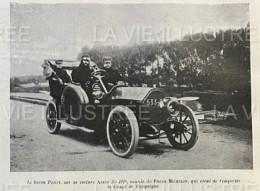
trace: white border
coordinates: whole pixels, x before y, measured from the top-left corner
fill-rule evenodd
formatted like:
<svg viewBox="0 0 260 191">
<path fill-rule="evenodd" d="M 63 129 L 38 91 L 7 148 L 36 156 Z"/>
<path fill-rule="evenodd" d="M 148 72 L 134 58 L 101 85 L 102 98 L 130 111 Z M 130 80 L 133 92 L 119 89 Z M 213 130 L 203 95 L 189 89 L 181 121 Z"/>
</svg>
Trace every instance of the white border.
<svg viewBox="0 0 260 191">
<path fill-rule="evenodd" d="M 10 66 L 1 64 L 0 87 L 0 103 L 2 107 L 1 109 L 0 122 L 1 126 L 0 141 L 0 160 L 0 190 L 8 190 L 8 185 L 26 184 L 27 179 L 50 180 L 98 180 L 109 180 L 121 178 L 122 179 L 141 179 L 155 178 L 166 179 L 170 178 L 183 179 L 181 178 L 190 179 L 214 178 L 217 179 L 223 178 L 230 179 L 236 178 L 242 180 L 243 190 L 246 190 L 247 184 L 258 185 L 247 190 L 259 190 L 260 170 L 260 127 L 259 114 L 253 112 L 253 147 L 254 153 L 253 166 L 253 170 L 171 170 L 155 171 L 151 170 L 143 171 L 107 171 L 63 172 L 14 172 L 10 172 L 10 124 L 3 115 L 5 115 L 3 107 L 8 108 L 7 111 L 10 111 L 9 93 L 9 86 Z M 166 0 L 159 2 L 155 0 L 135 0 L 130 3 L 185 3 L 213 4 L 246 3 L 250 3 L 250 22 L 256 27 L 260 29 L 260 19 L 259 15 L 260 7 L 260 2 L 256 1 L 230 0 L 210 0 L 181 0 Z M 259 106 L 260 88 L 258 87 L 260 83 L 259 73 L 260 71 L 258 64 L 260 64 L 260 45 L 259 41 L 251 42 L 251 68 L 252 90 L 252 108 Z M 39 186 L 35 185 L 28 188 L 28 190 L 39 191 L 62 190 L 88 190 L 107 190 L 103 187 L 97 187 L 92 185 L 83 187 L 79 185 L 61 186 Z M 129 3 L 127 0 L 105 0 L 101 1 L 81 0 L 41 0 L 37 1 L 27 0 L 16 0 L 11 2 L 27 3 Z M 9 24 L 9 4 L 10 2 L 1 0 L 0 7 L 8 10 L 6 14 L 6 20 Z M 9 187 L 9 190 L 18 190 L 11 187 Z M 158 189 L 167 191 L 167 186 L 163 189 Z M 200 190 L 199 188 L 195 188 L 193 189 Z M 7 54 L 9 51 L 7 48 Z"/>
</svg>

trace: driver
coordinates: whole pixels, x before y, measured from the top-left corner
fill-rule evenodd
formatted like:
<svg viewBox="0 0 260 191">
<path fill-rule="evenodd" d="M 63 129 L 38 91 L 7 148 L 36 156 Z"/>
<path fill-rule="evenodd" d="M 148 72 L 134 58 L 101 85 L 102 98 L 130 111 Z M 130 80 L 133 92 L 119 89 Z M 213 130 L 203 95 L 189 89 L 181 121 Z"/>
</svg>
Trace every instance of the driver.
<svg viewBox="0 0 260 191">
<path fill-rule="evenodd" d="M 92 90 L 90 86 L 91 86 L 90 81 L 91 74 L 95 69 L 95 63 L 91 62 L 90 56 L 87 54 L 86 54 L 81 57 L 81 61 L 78 67 L 73 70 L 71 74 L 73 82 L 80 83 L 81 87 L 84 89 L 88 96 L 90 102 L 93 102 L 93 98 L 89 95 L 92 95 Z"/>
<path fill-rule="evenodd" d="M 110 86 L 112 85 L 113 86 L 117 84 L 119 82 L 123 81 L 123 82 L 125 81 L 123 77 L 122 77 L 117 69 L 113 69 L 112 66 L 112 58 L 109 56 L 105 57 L 103 57 L 103 67 L 102 69 L 106 71 L 106 81 L 109 85 Z"/>
<path fill-rule="evenodd" d="M 76 68 L 73 70 L 71 75 L 74 82 L 80 83 L 84 90 L 85 89 L 87 84 L 85 84 L 89 81 L 89 77 L 90 77 L 92 72 L 94 71 L 92 67 L 90 67 L 91 60 L 89 55 L 83 55 L 81 59 L 80 65 Z"/>
</svg>

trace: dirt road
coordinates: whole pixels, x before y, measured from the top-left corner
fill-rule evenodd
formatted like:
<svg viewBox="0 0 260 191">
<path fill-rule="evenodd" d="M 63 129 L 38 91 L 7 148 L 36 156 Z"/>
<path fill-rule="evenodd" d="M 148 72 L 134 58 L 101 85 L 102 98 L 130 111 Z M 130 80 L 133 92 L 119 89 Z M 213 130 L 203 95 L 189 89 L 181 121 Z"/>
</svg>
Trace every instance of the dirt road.
<svg viewBox="0 0 260 191">
<path fill-rule="evenodd" d="M 119 158 L 113 154 L 106 142 L 95 144 L 92 140 L 92 134 L 76 129 L 71 129 L 67 126 L 63 125 L 60 133 L 56 135 L 52 135 L 48 133 L 44 117 L 44 106 L 26 103 L 12 100 L 11 103 L 11 156 L 11 171 L 83 171 L 106 170 L 152 170 L 156 169 L 160 170 L 189 169 L 251 169 L 253 161 L 252 156 L 252 135 L 250 130 L 217 125 L 205 124 L 200 124 L 200 137 L 195 147 L 188 151 L 181 151 L 172 148 L 166 138 L 161 141 L 165 144 L 158 144 L 158 140 L 140 141 L 138 149 L 133 156 L 128 159 Z"/>
</svg>

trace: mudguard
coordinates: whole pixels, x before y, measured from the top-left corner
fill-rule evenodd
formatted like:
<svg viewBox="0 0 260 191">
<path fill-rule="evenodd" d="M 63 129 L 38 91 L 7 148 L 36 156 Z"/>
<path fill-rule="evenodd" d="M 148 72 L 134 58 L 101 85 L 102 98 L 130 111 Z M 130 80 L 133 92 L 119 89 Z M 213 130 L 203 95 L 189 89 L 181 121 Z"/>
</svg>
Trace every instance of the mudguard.
<svg viewBox="0 0 260 191">
<path fill-rule="evenodd" d="M 80 85 L 69 84 L 63 91 L 61 99 L 61 107 L 63 112 L 69 123 L 74 125 L 79 124 L 81 120 L 78 116 L 82 115 L 82 107 L 89 103 L 89 99 L 86 93 L 82 88 Z"/>
</svg>

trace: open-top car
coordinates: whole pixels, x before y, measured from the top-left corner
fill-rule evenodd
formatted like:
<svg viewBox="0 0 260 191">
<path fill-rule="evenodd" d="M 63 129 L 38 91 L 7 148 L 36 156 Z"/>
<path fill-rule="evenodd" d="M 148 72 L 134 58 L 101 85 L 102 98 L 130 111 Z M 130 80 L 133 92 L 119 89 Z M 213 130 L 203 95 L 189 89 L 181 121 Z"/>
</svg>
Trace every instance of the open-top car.
<svg viewBox="0 0 260 191">
<path fill-rule="evenodd" d="M 77 127 L 83 128 L 94 132 L 97 137 L 103 136 L 107 138 L 110 147 L 115 155 L 126 158 L 132 155 L 135 151 L 138 145 L 139 139 L 156 139 L 167 138 L 172 146 L 177 149 L 188 150 L 194 146 L 198 138 L 199 128 L 198 121 L 190 108 L 181 102 L 186 98 L 180 98 L 168 97 L 163 90 L 159 88 L 141 87 L 129 87 L 125 85 L 117 85 L 110 87 L 105 83 L 106 71 L 98 69 L 93 72 L 89 78 L 89 82 L 87 85 L 91 87 L 91 91 L 86 92 L 84 87 L 78 84 L 74 83 L 67 84 L 64 89 L 61 96 L 61 103 L 59 104 L 53 99 L 48 102 L 46 112 L 46 120 L 49 133 L 54 134 L 59 132 L 62 122 Z"/>
</svg>

